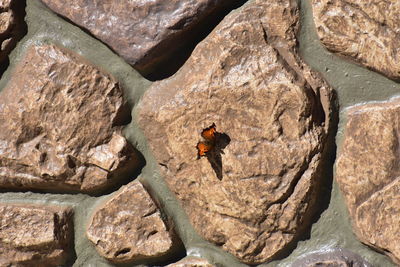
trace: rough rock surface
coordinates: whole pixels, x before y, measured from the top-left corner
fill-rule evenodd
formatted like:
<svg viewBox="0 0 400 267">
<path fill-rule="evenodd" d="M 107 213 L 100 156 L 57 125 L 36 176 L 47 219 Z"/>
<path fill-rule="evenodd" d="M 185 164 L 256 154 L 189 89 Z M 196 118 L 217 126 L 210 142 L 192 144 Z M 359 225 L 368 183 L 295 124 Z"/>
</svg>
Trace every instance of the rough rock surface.
<svg viewBox="0 0 400 267">
<path fill-rule="evenodd" d="M 400 66 L 399 62 L 400 54 L 400 1 L 392 0 L 372 0 L 368 1 L 360 0 L 313 0 L 314 19 L 319 37 L 324 45 L 331 51 L 352 59 L 362 65 L 382 73 L 392 79 L 400 80 Z"/>
<path fill-rule="evenodd" d="M 214 267 L 216 266 L 210 263 L 205 259 L 191 256 L 189 256 L 175 263 L 167 265 L 167 267 Z"/>
<path fill-rule="evenodd" d="M 0 62 L 3 63 L 8 54 L 15 45 L 17 40 L 21 37 L 25 28 L 25 24 L 21 10 L 23 8 L 22 1 L 16 0 L 0 0 Z"/>
<path fill-rule="evenodd" d="M 73 232 L 72 229 L 72 209 L 53 206 L 39 206 L 23 204 L 6 204 L 2 203 L 0 206 L 0 266 L 59 266 L 65 263 L 69 253 L 69 249 L 72 245 Z"/>
<path fill-rule="evenodd" d="M 87 230 L 87 237 L 94 243 L 99 254 L 111 261 L 117 263 L 130 262 L 130 261 L 161 257 L 169 252 L 176 245 L 172 230 L 168 229 L 161 217 L 160 212 L 148 193 L 137 180 L 125 186 L 108 201 L 101 206 L 97 210 L 93 215 Z"/>
<path fill-rule="evenodd" d="M 129 114 L 124 114 L 124 103 L 121 89 L 115 79 L 99 70 L 78 56 L 64 49 L 52 45 L 30 46 L 26 55 L 16 68 L 6 87 L 0 94 L 0 187 L 20 189 L 40 189 L 54 191 L 71 191 L 96 192 L 117 181 L 120 172 L 133 169 L 139 163 L 136 152 L 121 134 L 121 125 Z"/>
<path fill-rule="evenodd" d="M 195 228 L 204 238 L 228 251 L 246 263 L 254 264 L 270 260 L 290 243 L 303 229 L 309 220 L 320 177 L 321 154 L 325 146 L 331 111 L 331 91 L 324 82 L 301 61 L 296 50 L 296 34 L 298 30 L 298 7 L 295 1 L 260 1 L 251 2 L 231 14 L 202 42 L 198 45 L 185 65 L 171 78 L 155 83 L 145 94 L 138 108 L 138 121 L 146 136 L 168 185 L 181 202 Z M 214 122 L 216 125 L 215 147 L 205 156 L 196 161 L 196 143 L 201 140 L 200 133 Z"/>
<path fill-rule="evenodd" d="M 142 0 L 125 0 L 121 1 L 105 0 L 93 0 L 85 1 L 75 0 L 71 1 L 57 0 L 41 0 L 52 10 L 88 30 L 96 37 L 104 42 L 136 69 L 143 70 L 147 69 L 183 45 L 188 40 L 187 36 L 195 26 L 202 23 L 231 1 L 228 0 L 171 0 L 167 1 L 163 0 L 146 1 Z"/>
<path fill-rule="evenodd" d="M 292 267 L 352 267 L 374 267 L 370 263 L 366 262 L 361 256 L 350 251 L 342 249 L 337 249 L 332 251 L 317 253 L 310 254 L 296 261 L 292 265 Z"/>
<path fill-rule="evenodd" d="M 394 261 L 400 264 L 400 241 L 399 237 L 400 229 L 400 170 L 399 158 L 400 130 L 399 126 L 400 114 L 400 99 L 395 99 L 386 103 L 368 104 L 351 108 L 348 112 L 348 119 L 345 129 L 345 137 L 337 163 L 336 169 L 337 173 L 337 180 L 346 200 L 353 223 L 354 230 L 362 242 L 388 254 Z"/>
</svg>

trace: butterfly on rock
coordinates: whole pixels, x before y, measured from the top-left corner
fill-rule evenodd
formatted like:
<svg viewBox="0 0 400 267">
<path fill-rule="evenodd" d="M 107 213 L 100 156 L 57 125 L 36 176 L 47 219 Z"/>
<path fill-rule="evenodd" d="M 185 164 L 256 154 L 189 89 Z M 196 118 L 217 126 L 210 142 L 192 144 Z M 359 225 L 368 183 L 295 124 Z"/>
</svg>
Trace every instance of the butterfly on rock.
<svg viewBox="0 0 400 267">
<path fill-rule="evenodd" d="M 207 153 L 214 149 L 216 142 L 216 136 L 217 132 L 216 131 L 216 126 L 214 122 L 212 125 L 206 128 L 201 132 L 201 136 L 206 140 L 204 141 L 199 141 L 196 146 L 197 150 L 198 150 L 197 159 L 199 159 L 203 156 L 207 156 Z"/>
</svg>

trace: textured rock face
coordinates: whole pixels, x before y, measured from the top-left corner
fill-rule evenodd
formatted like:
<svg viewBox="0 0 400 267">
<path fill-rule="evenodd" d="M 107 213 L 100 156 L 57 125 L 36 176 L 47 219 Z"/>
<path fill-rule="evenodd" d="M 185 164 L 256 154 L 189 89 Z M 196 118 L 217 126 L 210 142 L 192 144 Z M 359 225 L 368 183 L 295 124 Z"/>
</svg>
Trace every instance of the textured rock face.
<svg viewBox="0 0 400 267">
<path fill-rule="evenodd" d="M 8 84 L 0 95 L 0 188 L 37 189 L 56 191 L 72 191 L 95 192 L 115 182 L 119 173 L 126 169 L 134 169 L 139 162 L 133 148 L 121 134 L 121 124 L 126 120 L 123 105 L 122 90 L 114 79 L 70 52 L 51 45 L 32 46 L 15 70 Z"/>
<path fill-rule="evenodd" d="M 176 245 L 171 234 L 172 230 L 168 230 L 162 219 L 159 211 L 152 199 L 139 182 L 135 181 L 124 187 L 114 196 L 97 210 L 94 214 L 89 225 L 87 232 L 88 238 L 95 244 L 98 251 L 102 256 L 115 263 L 129 262 L 135 260 L 160 257 L 166 254 Z"/>
<path fill-rule="evenodd" d="M 72 211 L 66 208 L 47 206 L 0 204 L 0 266 L 59 266 L 65 263 L 68 253 L 68 248 L 72 246 L 71 242 L 73 237 L 72 226 Z"/>
<path fill-rule="evenodd" d="M 1 0 L 0 3 L 0 62 L 3 62 L 12 48 L 15 46 L 16 41 L 20 38 L 23 33 L 25 26 L 22 12 L 21 11 L 22 5 L 21 7 L 22 1 L 14 0 Z"/>
<path fill-rule="evenodd" d="M 41 0 L 54 11 L 66 17 L 75 23 L 87 29 L 95 36 L 108 45 L 129 63 L 139 70 L 147 69 L 152 65 L 156 63 L 186 42 L 188 38 L 186 36 L 194 26 L 203 22 L 229 1 L 225 0 L 216 1 L 212 0 L 157 0 L 153 1 L 133 0 L 114 1 L 110 0 L 69 1 L 59 0 Z"/>
<path fill-rule="evenodd" d="M 313 4 L 314 18 L 318 34 L 322 42 L 329 50 L 352 59 L 361 64 L 367 67 L 382 73 L 392 79 L 400 80 L 400 66 L 398 63 L 400 55 L 400 29 L 398 26 L 400 23 L 400 2 L 395 0 L 373 0 L 369 1 L 359 0 L 312 0 Z"/>
<path fill-rule="evenodd" d="M 345 130 L 345 137 L 341 152 L 338 159 L 336 168 L 337 172 L 337 180 L 346 200 L 353 223 L 354 230 L 361 241 L 375 248 L 388 254 L 395 262 L 400 263 L 400 241 L 399 237 L 400 229 L 400 198 L 399 139 L 400 99 L 396 99 L 390 102 L 357 106 L 348 111 L 348 120 Z"/>
<path fill-rule="evenodd" d="M 305 257 L 296 261 L 292 265 L 292 267 L 322 267 L 320 266 L 327 267 L 374 267 L 369 263 L 367 262 L 361 257 L 359 255 L 347 250 L 341 249 L 331 251 L 322 253 L 315 253 L 308 255 Z"/>
<path fill-rule="evenodd" d="M 189 256 L 175 263 L 166 266 L 169 267 L 215 267 L 215 265 L 211 264 L 205 259 L 200 258 L 196 257 Z"/>
<path fill-rule="evenodd" d="M 139 106 L 138 115 L 139 124 L 146 136 L 168 185 L 183 205 L 197 231 L 205 238 L 247 263 L 254 264 L 269 260 L 291 242 L 307 223 L 310 216 L 318 184 L 320 163 L 329 124 L 331 91 L 322 80 L 305 65 L 297 55 L 295 47 L 298 28 L 298 8 L 295 1 L 253 1 L 227 17 L 194 51 L 184 66 L 171 78 L 154 84 L 145 94 Z M 197 160 L 196 144 L 201 140 L 201 131 L 212 124 L 216 124 L 215 143 L 208 155 Z M 211 138 L 204 133 L 204 139 Z"/>
</svg>

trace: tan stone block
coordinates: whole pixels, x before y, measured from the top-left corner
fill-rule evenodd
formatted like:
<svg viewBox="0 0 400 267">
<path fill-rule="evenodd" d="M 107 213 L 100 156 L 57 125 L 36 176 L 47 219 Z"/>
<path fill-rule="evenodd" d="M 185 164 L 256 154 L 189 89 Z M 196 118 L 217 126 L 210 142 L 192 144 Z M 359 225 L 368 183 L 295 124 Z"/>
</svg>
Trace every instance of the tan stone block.
<svg viewBox="0 0 400 267">
<path fill-rule="evenodd" d="M 173 235 L 173 230 L 169 229 L 162 219 L 160 212 L 150 196 L 139 182 L 135 181 L 127 185 L 122 187 L 112 198 L 100 206 L 94 213 L 89 224 L 87 231 L 88 238 L 94 243 L 99 254 L 111 261 L 116 263 L 131 262 L 137 260 L 158 258 L 167 254 L 177 245 L 176 240 Z"/>
<path fill-rule="evenodd" d="M 117 183 L 121 172 L 129 170 L 133 173 L 140 165 L 139 154 L 122 135 L 121 122 L 130 118 L 130 114 L 123 112 L 125 103 L 122 90 L 115 79 L 110 75 L 100 70 L 69 50 L 52 45 L 41 45 L 30 47 L 14 71 L 6 87 L 0 94 L 0 155 L 0 188 L 37 189 L 52 191 L 77 191 L 95 193 Z"/>
<path fill-rule="evenodd" d="M 399 140 L 400 99 L 395 99 L 388 102 L 356 106 L 347 111 L 348 120 L 346 124 L 344 141 L 336 164 L 337 180 L 346 200 L 353 224 L 354 230 L 360 240 L 370 246 L 389 255 L 396 263 L 400 263 L 400 187 Z"/>
<path fill-rule="evenodd" d="M 381 73 L 392 79 L 400 80 L 400 66 L 399 62 L 400 54 L 400 2 L 396 0 L 371 0 L 367 1 L 363 0 L 312 0 L 313 5 L 314 19 L 319 37 L 324 45 L 331 51 L 354 61 L 361 65 Z"/>
<path fill-rule="evenodd" d="M 59 266 L 65 263 L 72 254 L 70 250 L 73 247 L 72 210 L 67 208 L 52 206 L 25 204 L 12 204 L 0 203 L 0 266 Z"/>
</svg>

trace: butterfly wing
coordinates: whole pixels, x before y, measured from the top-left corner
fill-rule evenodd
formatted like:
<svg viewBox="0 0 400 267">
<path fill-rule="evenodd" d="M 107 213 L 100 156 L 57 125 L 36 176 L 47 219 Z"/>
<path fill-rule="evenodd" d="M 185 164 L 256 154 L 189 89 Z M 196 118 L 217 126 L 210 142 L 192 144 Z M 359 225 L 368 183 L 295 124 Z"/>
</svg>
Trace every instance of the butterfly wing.
<svg viewBox="0 0 400 267">
<path fill-rule="evenodd" d="M 210 151 L 213 147 L 213 145 L 208 142 L 198 142 L 198 145 L 197 143 L 196 147 L 198 151 L 198 157 L 196 158 L 200 159 L 200 157 L 205 156 L 206 156 L 206 153 Z"/>
<path fill-rule="evenodd" d="M 212 142 L 216 141 L 215 140 L 216 126 L 214 122 L 210 127 L 207 128 L 202 131 L 201 136 L 206 140 Z"/>
</svg>

